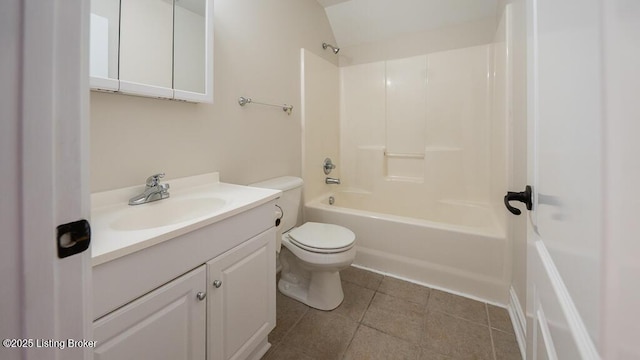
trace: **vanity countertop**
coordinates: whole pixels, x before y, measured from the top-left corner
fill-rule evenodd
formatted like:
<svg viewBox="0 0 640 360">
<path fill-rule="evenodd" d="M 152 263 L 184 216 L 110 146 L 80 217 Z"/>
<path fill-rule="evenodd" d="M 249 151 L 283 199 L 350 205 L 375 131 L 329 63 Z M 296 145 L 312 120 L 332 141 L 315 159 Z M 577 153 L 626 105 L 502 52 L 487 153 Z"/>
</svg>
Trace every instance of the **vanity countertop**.
<svg viewBox="0 0 640 360">
<path fill-rule="evenodd" d="M 282 191 L 224 183 L 219 182 L 219 173 L 208 174 L 162 181 L 171 185 L 169 198 L 140 205 L 128 206 L 128 199 L 144 191 L 144 185 L 91 194 L 92 265 L 96 266 L 174 238 L 264 204 L 279 197 Z"/>
</svg>

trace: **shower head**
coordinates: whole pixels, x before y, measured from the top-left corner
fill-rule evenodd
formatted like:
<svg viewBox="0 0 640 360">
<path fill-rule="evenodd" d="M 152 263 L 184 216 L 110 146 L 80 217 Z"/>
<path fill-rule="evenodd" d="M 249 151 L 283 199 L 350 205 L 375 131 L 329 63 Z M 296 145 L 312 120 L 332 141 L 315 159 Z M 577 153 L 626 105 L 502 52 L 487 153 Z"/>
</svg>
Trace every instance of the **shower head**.
<svg viewBox="0 0 640 360">
<path fill-rule="evenodd" d="M 338 54 L 338 53 L 340 50 L 340 48 L 339 48 L 327 43 L 323 43 L 322 46 L 325 51 L 329 46 L 333 52 L 334 54 Z"/>
</svg>

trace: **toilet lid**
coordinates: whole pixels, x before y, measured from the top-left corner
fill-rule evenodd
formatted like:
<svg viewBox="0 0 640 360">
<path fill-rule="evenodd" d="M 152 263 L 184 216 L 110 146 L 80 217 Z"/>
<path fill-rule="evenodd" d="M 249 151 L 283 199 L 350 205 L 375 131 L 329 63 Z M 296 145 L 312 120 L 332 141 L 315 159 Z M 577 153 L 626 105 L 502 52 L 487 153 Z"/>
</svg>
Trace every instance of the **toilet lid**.
<svg viewBox="0 0 640 360">
<path fill-rule="evenodd" d="M 311 222 L 307 222 L 301 226 L 293 229 L 289 233 L 290 240 L 296 245 L 304 249 L 316 252 L 334 252 L 337 250 L 347 249 L 353 246 L 355 238 L 355 234 L 350 230 L 344 227 L 332 224 L 328 224 Z"/>
</svg>

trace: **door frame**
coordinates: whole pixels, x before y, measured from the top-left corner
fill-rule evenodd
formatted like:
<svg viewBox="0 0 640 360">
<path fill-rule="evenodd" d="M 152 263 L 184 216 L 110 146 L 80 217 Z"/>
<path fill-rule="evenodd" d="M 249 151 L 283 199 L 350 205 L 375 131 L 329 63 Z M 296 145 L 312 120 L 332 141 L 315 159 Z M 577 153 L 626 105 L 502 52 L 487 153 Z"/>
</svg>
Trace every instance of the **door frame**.
<svg viewBox="0 0 640 360">
<path fill-rule="evenodd" d="M 13 298 L 2 311 L 14 312 L 12 323 L 1 327 L 3 338 L 58 340 L 68 344 L 67 339 L 91 341 L 91 259 L 90 250 L 62 259 L 58 258 L 56 231 L 58 225 L 81 219 L 90 219 L 89 160 L 89 101 L 88 70 L 89 0 L 11 0 L 0 2 L 0 11 L 15 17 L 15 25 L 10 32 L 2 34 L 2 42 L 12 43 L 18 54 L 7 58 L 9 64 L 3 64 L 3 75 L 11 75 L 12 83 L 2 85 L 1 94 L 13 100 L 12 110 L 1 128 L 15 139 L 8 154 L 4 154 L 10 161 L 2 164 L 3 172 L 11 174 L 7 186 L 16 195 L 9 198 L 15 224 L 10 224 L 6 239 L 11 256 L 18 259 L 5 277 L 11 281 Z M 93 353 L 89 347 L 34 348 L 1 348 L 1 357 L 11 359 L 92 359 Z"/>
</svg>

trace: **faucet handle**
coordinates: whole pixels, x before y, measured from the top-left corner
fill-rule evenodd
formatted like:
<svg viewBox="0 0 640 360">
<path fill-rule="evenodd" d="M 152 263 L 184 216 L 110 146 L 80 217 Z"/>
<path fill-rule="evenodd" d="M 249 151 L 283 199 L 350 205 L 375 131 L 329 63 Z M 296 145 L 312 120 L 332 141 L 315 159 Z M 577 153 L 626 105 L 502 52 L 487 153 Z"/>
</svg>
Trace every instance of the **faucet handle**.
<svg viewBox="0 0 640 360">
<path fill-rule="evenodd" d="M 166 173 L 158 173 L 147 178 L 146 181 L 146 186 L 149 187 L 153 187 L 158 185 L 161 178 L 164 178 L 165 174 Z"/>
<path fill-rule="evenodd" d="M 332 170 L 336 168 L 336 165 L 331 162 L 333 161 L 329 158 L 325 158 L 325 159 L 323 163 L 323 170 L 325 175 L 329 175 L 330 174 Z"/>
</svg>

